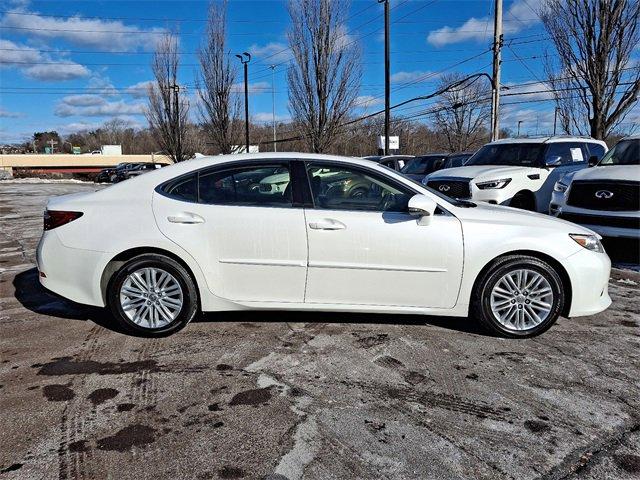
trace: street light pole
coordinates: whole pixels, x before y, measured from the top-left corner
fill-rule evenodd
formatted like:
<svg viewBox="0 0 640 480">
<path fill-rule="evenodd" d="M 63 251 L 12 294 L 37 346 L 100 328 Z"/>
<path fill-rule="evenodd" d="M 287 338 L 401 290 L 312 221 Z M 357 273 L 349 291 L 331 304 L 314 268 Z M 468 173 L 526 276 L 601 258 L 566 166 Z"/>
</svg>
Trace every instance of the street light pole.
<svg viewBox="0 0 640 480">
<path fill-rule="evenodd" d="M 272 112 L 273 134 L 273 151 L 277 153 L 277 144 L 276 127 L 275 104 L 275 69 L 276 65 L 271 65 L 270 67 L 272 71 Z"/>
<path fill-rule="evenodd" d="M 517 133 L 517 137 L 520 137 L 520 126 L 522 122 L 523 124 L 523 121 L 518 121 Z"/>
<path fill-rule="evenodd" d="M 557 120 L 557 116 L 559 108 L 557 107 L 555 107 L 554 112 L 554 120 L 553 133 L 554 137 L 556 134 Z"/>
<path fill-rule="evenodd" d="M 384 155 L 390 155 L 389 147 L 390 137 L 389 139 L 390 131 L 390 19 L 389 0 L 378 0 L 378 3 L 384 3 L 385 29 L 385 108 L 385 116 L 384 133 L 385 137 L 384 150 Z"/>
<path fill-rule="evenodd" d="M 249 153 L 249 148 L 250 144 L 249 137 L 249 115 L 248 92 L 248 64 L 251 59 L 251 55 L 247 52 L 243 52 L 242 55 L 237 54 L 236 57 L 239 58 L 243 66 L 244 72 L 244 82 L 245 104 L 245 153 Z"/>
</svg>

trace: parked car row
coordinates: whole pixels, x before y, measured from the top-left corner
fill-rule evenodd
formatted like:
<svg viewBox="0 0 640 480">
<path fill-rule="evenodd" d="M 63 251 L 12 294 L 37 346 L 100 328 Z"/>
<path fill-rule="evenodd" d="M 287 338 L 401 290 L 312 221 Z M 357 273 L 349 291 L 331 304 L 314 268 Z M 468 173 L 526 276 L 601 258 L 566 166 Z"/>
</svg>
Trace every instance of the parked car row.
<svg viewBox="0 0 640 480">
<path fill-rule="evenodd" d="M 640 238 L 640 135 L 623 139 L 609 152 L 605 142 L 584 137 L 555 136 L 542 138 L 504 139 L 487 144 L 474 154 L 431 154 L 413 157 L 407 156 L 364 157 L 397 170 L 408 177 L 449 197 L 456 199 L 479 201 L 545 213 L 588 227 L 604 236 L 613 237 Z"/>
<path fill-rule="evenodd" d="M 159 163 L 142 162 L 138 163 L 132 163 L 128 162 L 119 164 L 114 168 L 105 168 L 98 173 L 94 180 L 97 183 L 116 183 L 160 168 L 167 165 Z"/>
</svg>

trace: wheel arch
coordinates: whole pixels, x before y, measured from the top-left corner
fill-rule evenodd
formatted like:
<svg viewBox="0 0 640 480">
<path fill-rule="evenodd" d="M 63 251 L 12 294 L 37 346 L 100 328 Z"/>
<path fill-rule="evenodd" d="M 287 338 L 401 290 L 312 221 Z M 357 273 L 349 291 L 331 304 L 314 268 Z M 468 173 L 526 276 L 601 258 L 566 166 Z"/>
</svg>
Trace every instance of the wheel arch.
<svg viewBox="0 0 640 480">
<path fill-rule="evenodd" d="M 542 252 L 531 250 L 515 250 L 503 253 L 486 263 L 477 275 L 474 281 L 473 286 L 471 291 L 472 297 L 479 286 L 478 282 L 491 267 L 499 260 L 507 256 L 516 255 L 524 255 L 534 257 L 549 263 L 556 271 L 561 278 L 565 292 L 566 300 L 563 305 L 562 316 L 567 317 L 571 309 L 572 299 L 572 284 L 568 273 L 561 263 L 554 258 Z"/>
<path fill-rule="evenodd" d="M 170 258 L 180 264 L 187 271 L 195 285 L 199 293 L 200 291 L 200 286 L 198 283 L 198 278 L 190 266 L 184 260 L 174 253 L 164 249 L 156 247 L 146 247 L 138 247 L 130 248 L 119 253 L 108 262 L 103 270 L 100 283 L 100 287 L 103 300 L 106 304 L 106 298 L 107 288 L 112 277 L 126 262 L 137 256 L 144 254 L 156 254 L 163 255 Z M 200 301 L 201 294 L 198 296 Z"/>
<path fill-rule="evenodd" d="M 510 207 L 513 201 L 516 197 L 521 196 L 525 197 L 529 202 L 530 200 L 531 211 L 537 211 L 537 201 L 536 196 L 534 192 L 528 189 L 522 189 L 515 193 L 509 202 Z"/>
</svg>

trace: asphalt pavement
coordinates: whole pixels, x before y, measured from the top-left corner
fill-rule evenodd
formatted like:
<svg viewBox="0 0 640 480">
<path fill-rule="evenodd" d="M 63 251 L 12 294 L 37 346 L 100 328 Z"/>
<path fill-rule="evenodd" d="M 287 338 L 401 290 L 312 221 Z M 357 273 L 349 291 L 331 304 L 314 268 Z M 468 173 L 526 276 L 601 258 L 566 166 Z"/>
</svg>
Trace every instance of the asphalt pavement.
<svg viewBox="0 0 640 480">
<path fill-rule="evenodd" d="M 543 336 L 526 340 L 509 340 L 490 337 L 476 327 L 474 319 L 327 313 L 241 312 L 206 314 L 174 336 L 153 340 L 124 335 L 114 327 L 107 312 L 59 299 L 39 286 L 33 257 L 42 227 L 42 212 L 48 196 L 95 189 L 93 185 L 65 183 L 0 183 L 0 478 L 75 479 L 129 478 L 258 479 L 460 479 L 615 479 L 640 478 L 640 272 L 614 268 L 610 286 L 613 305 L 602 314 L 576 319 L 562 319 Z"/>
</svg>

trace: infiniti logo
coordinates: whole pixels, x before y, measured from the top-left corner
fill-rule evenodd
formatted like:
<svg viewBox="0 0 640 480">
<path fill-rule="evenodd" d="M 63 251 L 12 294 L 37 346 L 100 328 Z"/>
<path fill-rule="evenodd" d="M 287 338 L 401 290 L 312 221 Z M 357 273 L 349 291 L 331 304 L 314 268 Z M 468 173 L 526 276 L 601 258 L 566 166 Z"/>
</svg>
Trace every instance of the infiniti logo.
<svg viewBox="0 0 640 480">
<path fill-rule="evenodd" d="M 446 192 L 450 190 L 450 186 L 448 185 L 440 185 L 438 188 L 438 190 L 442 192 Z"/>
<path fill-rule="evenodd" d="M 606 190 L 601 190 L 596 192 L 595 193 L 595 197 L 599 199 L 609 199 L 613 197 L 614 195 L 614 193 Z"/>
</svg>

